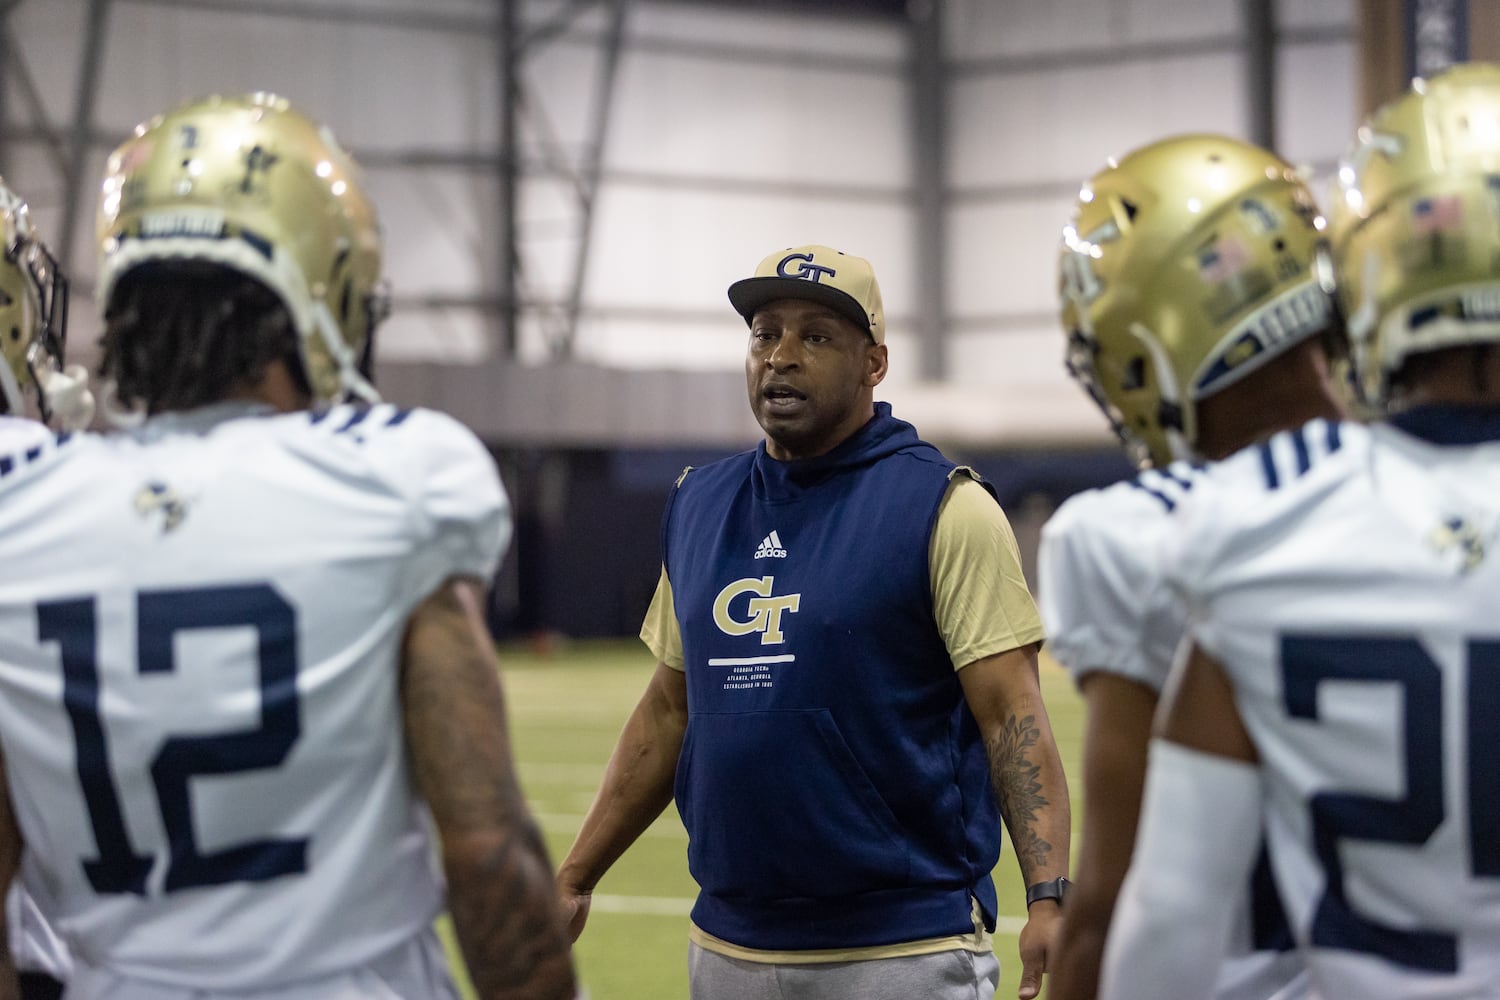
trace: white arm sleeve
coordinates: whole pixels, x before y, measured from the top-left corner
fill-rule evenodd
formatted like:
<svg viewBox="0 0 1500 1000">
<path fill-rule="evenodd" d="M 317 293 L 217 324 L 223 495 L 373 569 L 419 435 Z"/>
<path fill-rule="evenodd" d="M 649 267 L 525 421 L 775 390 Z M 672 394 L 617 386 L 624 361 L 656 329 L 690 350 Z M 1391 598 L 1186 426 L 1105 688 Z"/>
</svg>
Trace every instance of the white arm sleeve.
<svg viewBox="0 0 1500 1000">
<path fill-rule="evenodd" d="M 1198 1000 L 1210 996 L 1225 953 L 1238 901 L 1242 900 L 1260 843 L 1262 786 L 1257 766 L 1198 751 L 1157 738 L 1151 744 L 1140 825 L 1132 863 L 1121 892 L 1107 941 L 1101 978 L 1100 1000 Z"/>
</svg>

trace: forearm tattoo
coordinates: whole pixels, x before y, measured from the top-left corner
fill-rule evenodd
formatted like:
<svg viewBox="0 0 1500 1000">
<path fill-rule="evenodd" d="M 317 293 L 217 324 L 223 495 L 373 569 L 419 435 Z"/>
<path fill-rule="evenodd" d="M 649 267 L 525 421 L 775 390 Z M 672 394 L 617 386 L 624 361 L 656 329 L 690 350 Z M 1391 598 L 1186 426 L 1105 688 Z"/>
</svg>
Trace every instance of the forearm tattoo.
<svg viewBox="0 0 1500 1000">
<path fill-rule="evenodd" d="M 993 785 L 1003 821 L 1010 834 L 1023 876 L 1030 882 L 1033 873 L 1044 869 L 1054 846 L 1039 835 L 1035 828 L 1040 810 L 1049 804 L 1042 792 L 1041 767 L 1027 756 L 1040 740 L 1041 731 L 1033 714 L 1019 719 L 1010 715 L 998 732 L 987 741 L 987 748 Z"/>
<path fill-rule="evenodd" d="M 531 826 L 524 831 L 516 830 L 491 852 L 475 872 L 451 885 L 449 903 L 455 927 L 477 994 L 485 1000 L 548 998 L 570 1000 L 575 993 L 568 943 L 556 918 L 553 883 L 538 832 Z"/>
<path fill-rule="evenodd" d="M 568 940 L 557 909 L 557 896 L 544 841 L 523 800 L 510 753 L 503 697 L 495 662 L 479 623 L 467 613 L 457 590 L 446 587 L 420 607 L 408 628 L 402 691 L 403 718 L 417 784 L 430 809 L 441 837 L 450 911 L 458 941 L 480 1000 L 571 1000 L 575 992 Z"/>
</svg>

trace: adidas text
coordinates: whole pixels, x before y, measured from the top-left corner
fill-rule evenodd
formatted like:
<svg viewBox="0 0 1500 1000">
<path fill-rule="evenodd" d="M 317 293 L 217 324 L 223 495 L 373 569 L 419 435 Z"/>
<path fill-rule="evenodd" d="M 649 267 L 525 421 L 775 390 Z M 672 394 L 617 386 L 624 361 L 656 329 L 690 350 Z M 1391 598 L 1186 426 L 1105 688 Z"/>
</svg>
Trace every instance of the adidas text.
<svg viewBox="0 0 1500 1000">
<path fill-rule="evenodd" d="M 772 531 L 762 541 L 754 554 L 754 559 L 773 558 L 786 558 L 788 554 L 787 550 L 783 547 L 780 539 L 776 531 Z"/>
</svg>

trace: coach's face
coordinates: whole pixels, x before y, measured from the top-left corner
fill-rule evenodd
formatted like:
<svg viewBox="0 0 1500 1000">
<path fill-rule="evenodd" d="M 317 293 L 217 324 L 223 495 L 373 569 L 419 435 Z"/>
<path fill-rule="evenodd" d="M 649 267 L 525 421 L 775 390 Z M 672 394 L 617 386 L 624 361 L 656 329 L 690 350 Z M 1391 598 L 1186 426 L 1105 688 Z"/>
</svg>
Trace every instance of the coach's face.
<svg viewBox="0 0 1500 1000">
<path fill-rule="evenodd" d="M 768 455 L 782 461 L 824 455 L 854 433 L 873 416 L 873 388 L 883 380 L 887 370 L 887 350 L 851 321 L 824 305 L 797 299 L 781 299 L 761 307 L 752 318 L 746 362 L 748 393 L 753 413 L 766 435 Z"/>
</svg>

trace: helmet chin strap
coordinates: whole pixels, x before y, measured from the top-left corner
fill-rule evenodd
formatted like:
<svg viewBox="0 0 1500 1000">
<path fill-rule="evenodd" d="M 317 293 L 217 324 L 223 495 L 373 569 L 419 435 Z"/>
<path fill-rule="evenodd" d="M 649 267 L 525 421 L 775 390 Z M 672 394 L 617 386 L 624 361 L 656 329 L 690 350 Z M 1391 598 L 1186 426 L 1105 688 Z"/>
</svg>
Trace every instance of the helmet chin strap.
<svg viewBox="0 0 1500 1000">
<path fill-rule="evenodd" d="M 1173 428 L 1166 428 L 1165 435 L 1169 449 L 1175 461 L 1183 461 L 1190 462 L 1197 461 L 1200 457 L 1182 432 Z"/>
<path fill-rule="evenodd" d="M 88 385 L 88 372 L 82 365 L 70 364 L 61 370 L 42 368 L 35 375 L 49 411 L 54 414 L 61 430 L 69 431 L 80 430 L 88 426 L 92 420 L 95 412 L 95 398 Z"/>
<path fill-rule="evenodd" d="M 381 396 L 375 388 L 359 371 L 357 358 L 345 340 L 326 303 L 318 301 L 311 306 L 315 331 L 337 366 L 341 387 L 348 393 L 372 405 L 381 403 Z"/>
<path fill-rule="evenodd" d="M 6 403 L 6 412 L 14 416 L 25 416 L 25 411 L 24 397 L 14 374 L 7 362 L 0 358 L 0 398 Z"/>
<path fill-rule="evenodd" d="M 1170 356 L 1161 342 L 1151 329 L 1139 322 L 1132 322 L 1128 331 L 1144 346 L 1150 357 L 1152 368 L 1156 377 L 1161 401 L 1183 410 L 1192 405 L 1190 401 L 1184 401 L 1173 370 Z M 1168 426 L 1161 426 L 1171 456 L 1174 461 L 1194 461 L 1198 457 L 1187 436 L 1181 429 Z M 1195 417 L 1184 414 L 1188 423 L 1195 423 Z"/>
</svg>

